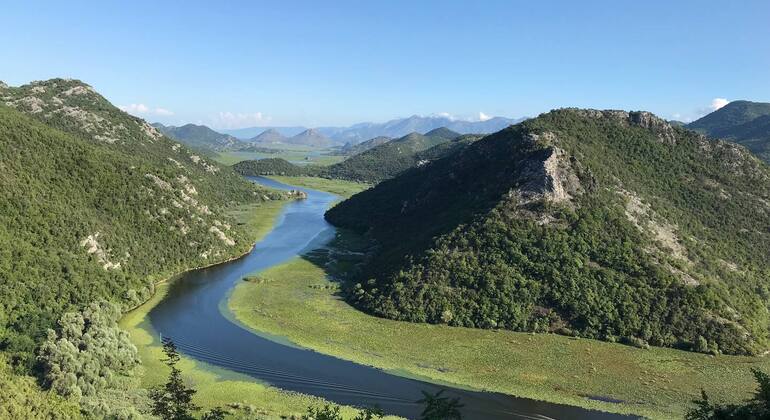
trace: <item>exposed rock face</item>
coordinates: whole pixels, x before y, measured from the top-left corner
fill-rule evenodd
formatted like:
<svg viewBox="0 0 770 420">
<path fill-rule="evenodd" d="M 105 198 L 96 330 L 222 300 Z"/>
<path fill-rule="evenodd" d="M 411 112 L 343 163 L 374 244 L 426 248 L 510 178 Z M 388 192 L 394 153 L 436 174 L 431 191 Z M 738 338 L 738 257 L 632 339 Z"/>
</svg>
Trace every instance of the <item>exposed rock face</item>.
<svg viewBox="0 0 770 420">
<path fill-rule="evenodd" d="M 102 266 L 104 270 L 109 270 L 118 269 L 122 266 L 120 262 L 117 263 L 110 261 L 110 250 L 103 247 L 98 241 L 101 232 L 96 232 L 83 239 L 80 243 L 80 246 L 86 248 L 86 253 L 95 255 L 98 261 Z"/>
</svg>

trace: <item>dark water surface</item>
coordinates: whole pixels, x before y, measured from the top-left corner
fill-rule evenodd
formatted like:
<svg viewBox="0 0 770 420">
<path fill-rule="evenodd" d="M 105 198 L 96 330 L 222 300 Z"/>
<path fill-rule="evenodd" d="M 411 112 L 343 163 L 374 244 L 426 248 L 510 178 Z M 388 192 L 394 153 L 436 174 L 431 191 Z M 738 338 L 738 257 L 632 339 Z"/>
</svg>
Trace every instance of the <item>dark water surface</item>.
<svg viewBox="0 0 770 420">
<path fill-rule="evenodd" d="M 166 297 L 149 313 L 149 320 L 156 333 L 172 338 L 182 353 L 202 361 L 251 376 L 258 380 L 283 389 L 319 396 L 341 404 L 364 406 L 380 405 L 387 413 L 412 418 L 419 416 L 422 408 L 414 402 L 422 397 L 421 389 L 433 393 L 446 388 L 444 395 L 461 398 L 465 417 L 471 419 L 618 419 L 627 417 L 519 398 L 496 393 L 470 391 L 442 386 L 403 377 L 312 351 L 282 344 L 255 334 L 233 319 L 226 306 L 227 299 L 232 289 L 245 275 L 271 267 L 325 244 L 334 237 L 334 228 L 323 220 L 323 213 L 337 197 L 327 193 L 304 189 L 309 194 L 307 199 L 288 204 L 273 230 L 247 255 L 239 259 L 213 267 L 187 272 L 173 283 Z M 295 188 L 264 178 L 253 178 L 256 182 L 273 188 L 288 189 Z"/>
</svg>

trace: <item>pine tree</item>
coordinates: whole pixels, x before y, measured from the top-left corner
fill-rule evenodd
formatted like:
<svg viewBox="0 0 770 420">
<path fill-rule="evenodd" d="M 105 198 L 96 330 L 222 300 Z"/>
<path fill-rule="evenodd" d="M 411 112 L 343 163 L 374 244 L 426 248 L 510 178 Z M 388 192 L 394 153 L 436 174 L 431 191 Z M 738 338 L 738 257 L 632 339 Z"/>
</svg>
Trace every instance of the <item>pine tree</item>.
<svg viewBox="0 0 770 420">
<path fill-rule="evenodd" d="M 180 370 L 176 366 L 181 359 L 175 345 L 171 339 L 165 339 L 163 343 L 163 350 L 166 356 L 163 360 L 167 366 L 171 369 L 167 383 L 164 385 L 153 388 L 150 392 L 150 396 L 153 401 L 153 414 L 160 417 L 165 420 L 190 420 L 194 419 L 192 413 L 201 409 L 192 402 L 192 398 L 196 391 L 186 386 L 183 381 Z"/>
</svg>

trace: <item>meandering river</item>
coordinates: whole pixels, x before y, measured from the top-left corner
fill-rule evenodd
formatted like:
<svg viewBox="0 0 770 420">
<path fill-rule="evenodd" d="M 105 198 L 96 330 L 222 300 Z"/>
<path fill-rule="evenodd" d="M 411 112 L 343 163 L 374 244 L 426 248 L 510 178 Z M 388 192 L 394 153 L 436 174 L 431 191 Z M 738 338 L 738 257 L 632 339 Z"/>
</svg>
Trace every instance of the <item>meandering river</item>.
<svg viewBox="0 0 770 420">
<path fill-rule="evenodd" d="M 480 392 L 447 387 L 405 377 L 275 341 L 255 334 L 235 320 L 227 307 L 227 301 L 234 286 L 246 275 L 269 268 L 323 245 L 334 237 L 334 228 L 323 219 L 324 211 L 338 198 L 332 194 L 302 188 L 308 195 L 307 199 L 287 204 L 273 230 L 244 257 L 217 266 L 187 272 L 174 281 L 164 299 L 150 311 L 149 320 L 155 334 L 173 339 L 180 351 L 192 358 L 250 376 L 257 380 L 283 389 L 319 396 L 340 404 L 363 406 L 380 405 L 387 413 L 412 418 L 419 416 L 422 407 L 414 402 L 422 397 L 421 391 L 436 392 L 446 388 L 444 395 L 462 399 L 464 417 L 471 419 L 589 419 L 618 419 L 627 417 L 514 397 L 496 393 Z M 253 178 L 255 182 L 278 189 L 298 189 L 266 178 Z"/>
</svg>

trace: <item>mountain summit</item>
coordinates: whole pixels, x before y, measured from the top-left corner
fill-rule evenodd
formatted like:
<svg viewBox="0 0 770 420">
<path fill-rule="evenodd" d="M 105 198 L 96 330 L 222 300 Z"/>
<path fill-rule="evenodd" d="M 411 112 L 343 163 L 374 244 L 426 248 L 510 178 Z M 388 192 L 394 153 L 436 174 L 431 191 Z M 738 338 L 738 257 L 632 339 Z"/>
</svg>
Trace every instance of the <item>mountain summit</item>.
<svg viewBox="0 0 770 420">
<path fill-rule="evenodd" d="M 363 233 L 379 244 L 349 295 L 354 305 L 381 316 L 410 321 L 525 331 L 550 331 L 585 337 L 735 354 L 757 354 L 769 344 L 770 319 L 766 310 L 770 297 L 766 281 L 770 268 L 770 168 L 740 146 L 675 127 L 647 112 L 564 109 L 553 111 L 490 135 L 444 158 L 411 169 L 337 205 L 325 216 L 333 224 Z"/>
<path fill-rule="evenodd" d="M 326 147 L 331 145 L 332 143 L 330 139 L 322 134 L 316 129 L 308 129 L 286 140 L 287 143 L 301 145 L 320 147 Z"/>
</svg>

